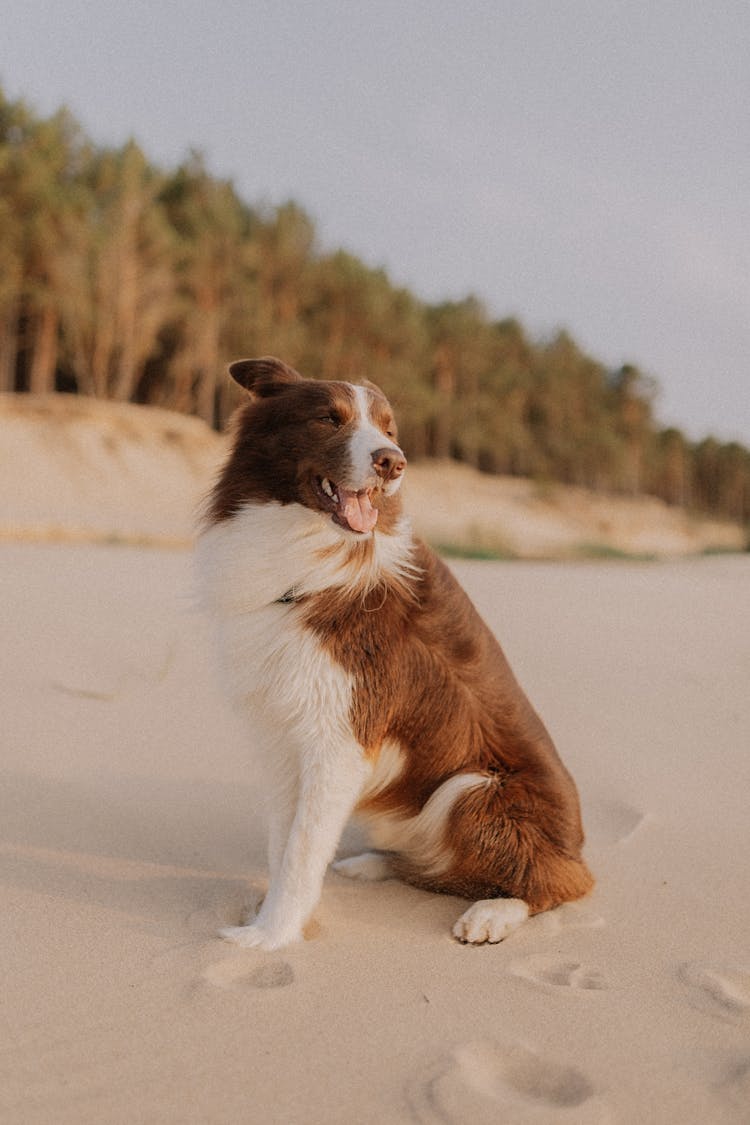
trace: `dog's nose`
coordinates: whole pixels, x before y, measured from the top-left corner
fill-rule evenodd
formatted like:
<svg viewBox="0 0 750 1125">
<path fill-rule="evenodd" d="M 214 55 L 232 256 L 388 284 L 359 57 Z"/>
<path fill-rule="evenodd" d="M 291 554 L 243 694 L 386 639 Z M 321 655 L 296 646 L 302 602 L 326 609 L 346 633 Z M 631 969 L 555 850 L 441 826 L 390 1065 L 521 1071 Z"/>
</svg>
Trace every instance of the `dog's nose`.
<svg viewBox="0 0 750 1125">
<path fill-rule="evenodd" d="M 385 447 L 376 450 L 371 454 L 372 462 L 375 472 L 385 481 L 396 478 L 402 474 L 406 465 L 406 460 L 402 452 L 395 447 Z"/>
</svg>

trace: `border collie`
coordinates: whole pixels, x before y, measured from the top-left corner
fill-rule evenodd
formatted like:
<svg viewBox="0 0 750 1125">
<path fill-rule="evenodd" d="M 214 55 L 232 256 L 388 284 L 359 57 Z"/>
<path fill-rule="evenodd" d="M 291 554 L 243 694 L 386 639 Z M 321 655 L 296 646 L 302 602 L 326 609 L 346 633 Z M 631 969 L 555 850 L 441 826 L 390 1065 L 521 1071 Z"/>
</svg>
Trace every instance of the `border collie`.
<svg viewBox="0 0 750 1125">
<path fill-rule="evenodd" d="M 389 402 L 376 386 L 306 379 L 276 358 L 235 361 L 228 372 L 251 396 L 236 417 L 232 450 L 213 490 L 197 551 L 202 596 L 217 620 L 224 673 L 232 698 L 249 720 L 256 767 L 267 797 L 270 886 L 256 919 L 221 931 L 223 938 L 270 951 L 299 940 L 321 894 L 323 879 L 351 813 L 363 818 L 376 850 L 335 863 L 336 872 L 362 880 L 397 877 L 419 887 L 475 900 L 452 929 L 462 943 L 499 942 L 531 915 L 585 895 L 594 882 L 581 856 L 583 834 L 576 788 L 541 721 L 516 682 L 500 647 L 447 567 L 412 534 L 399 497 L 406 464 Z"/>
</svg>

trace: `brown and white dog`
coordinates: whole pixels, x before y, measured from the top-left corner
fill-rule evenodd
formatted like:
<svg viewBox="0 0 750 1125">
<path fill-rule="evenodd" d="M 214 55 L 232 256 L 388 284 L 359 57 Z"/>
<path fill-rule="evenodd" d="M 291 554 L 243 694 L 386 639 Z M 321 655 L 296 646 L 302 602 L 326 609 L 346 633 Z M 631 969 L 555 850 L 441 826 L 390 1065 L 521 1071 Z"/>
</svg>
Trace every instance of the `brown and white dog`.
<svg viewBox="0 0 750 1125">
<path fill-rule="evenodd" d="M 308 380 L 274 358 L 233 362 L 229 372 L 251 395 L 236 424 L 232 451 L 211 496 L 197 555 L 203 596 L 217 618 L 224 671 L 233 698 L 250 720 L 257 767 L 263 779 L 269 818 L 270 887 L 257 917 L 250 924 L 221 931 L 230 941 L 271 950 L 298 940 L 320 896 L 326 868 L 334 856 L 344 825 L 354 810 L 364 819 L 377 850 L 336 863 L 337 872 L 365 880 L 396 876 L 420 887 L 477 900 L 452 928 L 459 941 L 499 942 L 531 915 L 584 895 L 594 882 L 581 856 L 583 837 L 577 792 L 541 721 L 523 694 L 497 642 L 450 572 L 425 544 L 413 538 L 398 495 L 406 465 L 389 402 L 375 386 Z"/>
</svg>

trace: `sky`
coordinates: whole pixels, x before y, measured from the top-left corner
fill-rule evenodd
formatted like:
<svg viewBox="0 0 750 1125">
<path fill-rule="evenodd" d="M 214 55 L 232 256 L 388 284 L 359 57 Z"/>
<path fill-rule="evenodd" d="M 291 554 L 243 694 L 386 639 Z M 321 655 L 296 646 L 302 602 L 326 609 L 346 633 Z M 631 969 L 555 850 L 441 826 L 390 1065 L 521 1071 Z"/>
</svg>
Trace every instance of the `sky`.
<svg viewBox="0 0 750 1125">
<path fill-rule="evenodd" d="M 491 317 L 516 316 L 535 340 L 565 328 L 584 350 L 611 368 L 630 361 L 659 382 L 656 417 L 698 439 L 709 434 L 750 445 L 750 7 L 745 0 L 354 0 L 257 0 L 24 0 L 23 5 L 0 0 L 0 82 L 9 98 L 23 97 L 42 116 L 66 104 L 93 141 L 106 146 L 135 137 L 152 161 L 170 169 L 197 148 L 214 175 L 231 179 L 248 204 L 297 202 L 314 218 L 322 251 L 344 247 L 429 302 L 478 296 Z"/>
</svg>

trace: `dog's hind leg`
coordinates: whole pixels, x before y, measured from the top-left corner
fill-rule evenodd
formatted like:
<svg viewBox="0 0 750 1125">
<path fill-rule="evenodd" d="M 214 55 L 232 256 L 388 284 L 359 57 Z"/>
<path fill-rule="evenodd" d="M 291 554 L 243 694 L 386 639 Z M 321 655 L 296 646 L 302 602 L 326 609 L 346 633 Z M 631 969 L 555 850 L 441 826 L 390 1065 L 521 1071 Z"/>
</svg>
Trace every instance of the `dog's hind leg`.
<svg viewBox="0 0 750 1125">
<path fill-rule="evenodd" d="M 453 935 L 459 940 L 466 943 L 496 943 L 502 941 L 527 920 L 530 912 L 528 904 L 517 898 L 497 898 L 475 902 L 458 920 L 453 927 Z"/>
<path fill-rule="evenodd" d="M 433 853 L 441 859 L 430 868 L 417 849 L 396 858 L 396 871 L 408 881 L 431 889 L 478 900 L 461 915 L 451 932 L 460 941 L 473 944 L 501 942 L 526 921 L 529 916 L 583 896 L 594 886 L 592 877 L 580 855 L 581 832 L 576 800 L 558 801 L 535 780 L 469 773 L 455 776 L 434 793 L 414 823 L 424 818 L 432 803 L 441 810 L 441 818 L 427 818 L 434 834 Z M 447 796 L 440 804 L 441 791 Z"/>
<path fill-rule="evenodd" d="M 333 862 L 332 867 L 335 872 L 348 878 L 364 881 L 382 881 L 395 877 L 390 858 L 386 853 L 369 851 Z"/>
</svg>

